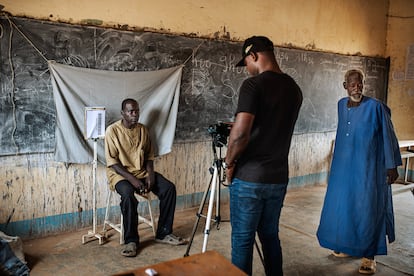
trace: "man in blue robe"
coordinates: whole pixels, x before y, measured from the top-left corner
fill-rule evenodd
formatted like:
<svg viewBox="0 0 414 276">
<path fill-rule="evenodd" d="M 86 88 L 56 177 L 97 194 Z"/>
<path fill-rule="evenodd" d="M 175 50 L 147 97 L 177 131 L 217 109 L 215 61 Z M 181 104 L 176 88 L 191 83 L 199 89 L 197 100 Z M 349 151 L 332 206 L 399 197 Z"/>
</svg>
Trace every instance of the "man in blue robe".
<svg viewBox="0 0 414 276">
<path fill-rule="evenodd" d="M 390 109 L 383 103 L 375 99 L 362 95 L 363 85 L 363 73 L 358 70 L 350 70 L 345 75 L 344 87 L 348 93 L 348 97 L 342 98 L 338 103 L 338 124 L 334 151 L 326 194 L 317 235 L 319 242 L 321 246 L 333 250 L 335 256 L 340 257 L 348 256 L 363 257 L 359 272 L 363 274 L 374 274 L 376 270 L 375 255 L 387 255 L 386 235 L 390 243 L 395 240 L 394 221 L 391 185 L 398 177 L 397 167 L 402 164 L 398 143 L 390 117 Z"/>
</svg>

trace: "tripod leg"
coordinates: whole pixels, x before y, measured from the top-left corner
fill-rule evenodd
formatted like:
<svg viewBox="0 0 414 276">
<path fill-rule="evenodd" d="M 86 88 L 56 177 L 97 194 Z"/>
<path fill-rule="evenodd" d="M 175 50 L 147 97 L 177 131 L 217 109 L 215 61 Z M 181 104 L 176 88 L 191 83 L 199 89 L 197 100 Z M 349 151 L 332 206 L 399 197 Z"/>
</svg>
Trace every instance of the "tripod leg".
<svg viewBox="0 0 414 276">
<path fill-rule="evenodd" d="M 219 230 L 220 228 L 221 219 L 220 210 L 220 201 L 221 195 L 220 197 L 221 192 L 220 187 L 222 177 L 221 172 L 221 164 L 219 164 L 218 170 L 218 174 L 216 184 L 217 193 L 216 194 L 216 215 L 215 219 L 216 225 L 216 229 Z"/>
<path fill-rule="evenodd" d="M 208 193 L 210 189 L 211 184 L 213 180 L 213 174 L 210 180 L 210 182 L 204 192 L 203 197 L 200 204 L 197 214 L 196 213 L 197 218 L 192 231 L 191 237 L 187 245 L 187 249 L 184 255 L 184 257 L 185 257 L 189 256 L 189 252 L 196 232 L 199 224 L 200 218 L 202 216 L 202 212 L 204 208 Z"/>
<path fill-rule="evenodd" d="M 202 253 L 206 252 L 208 237 L 210 231 L 210 227 L 212 214 L 214 202 L 215 191 L 217 187 L 218 174 L 218 170 L 216 164 L 214 166 L 214 171 L 212 180 L 211 185 L 211 189 L 209 201 L 207 217 L 206 218 L 206 224 L 204 234 L 204 240 L 203 244 Z"/>
</svg>

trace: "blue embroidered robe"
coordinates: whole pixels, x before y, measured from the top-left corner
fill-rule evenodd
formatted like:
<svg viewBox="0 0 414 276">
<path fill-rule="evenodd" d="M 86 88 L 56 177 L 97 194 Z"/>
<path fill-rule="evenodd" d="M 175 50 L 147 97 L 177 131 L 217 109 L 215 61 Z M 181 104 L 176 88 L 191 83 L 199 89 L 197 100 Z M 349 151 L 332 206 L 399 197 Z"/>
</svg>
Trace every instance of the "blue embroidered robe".
<svg viewBox="0 0 414 276">
<path fill-rule="evenodd" d="M 358 107 L 347 108 L 348 97 L 341 99 L 338 103 L 338 125 L 332 162 L 326 193 L 317 234 L 320 246 L 358 257 L 381 255 L 387 255 L 386 235 L 389 242 L 395 241 L 394 219 L 391 186 L 386 183 L 387 169 L 395 168 L 402 164 L 398 143 L 390 117 L 390 110 L 386 105 L 375 99 L 365 96 Z"/>
</svg>

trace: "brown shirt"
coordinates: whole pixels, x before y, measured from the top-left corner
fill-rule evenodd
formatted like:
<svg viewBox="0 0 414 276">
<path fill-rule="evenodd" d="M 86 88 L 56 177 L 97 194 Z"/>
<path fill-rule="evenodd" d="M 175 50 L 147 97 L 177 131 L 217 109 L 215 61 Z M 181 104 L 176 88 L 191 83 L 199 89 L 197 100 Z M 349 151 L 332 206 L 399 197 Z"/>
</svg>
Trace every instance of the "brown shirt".
<svg viewBox="0 0 414 276">
<path fill-rule="evenodd" d="M 148 175 L 144 165 L 146 160 L 154 160 L 154 154 L 148 129 L 143 125 L 138 123 L 134 128 L 130 129 L 126 128 L 122 123 L 122 119 L 108 126 L 106 131 L 105 140 L 106 172 L 110 187 L 113 191 L 117 182 L 125 179 L 124 177 L 116 173 L 114 169 L 110 168 L 113 164 L 119 164 L 125 167 L 126 170 L 138 178 L 144 178 Z"/>
</svg>

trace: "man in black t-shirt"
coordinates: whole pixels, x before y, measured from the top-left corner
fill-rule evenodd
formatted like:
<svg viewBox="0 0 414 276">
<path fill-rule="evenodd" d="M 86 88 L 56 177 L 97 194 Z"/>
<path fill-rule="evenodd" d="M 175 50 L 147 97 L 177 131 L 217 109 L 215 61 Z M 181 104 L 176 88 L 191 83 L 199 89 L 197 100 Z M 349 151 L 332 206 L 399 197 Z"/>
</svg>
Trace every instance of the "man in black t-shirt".
<svg viewBox="0 0 414 276">
<path fill-rule="evenodd" d="M 294 128 L 303 98 L 301 90 L 292 78 L 281 71 L 275 58 L 273 44 L 267 37 L 259 36 L 253 36 L 246 40 L 242 49 L 242 60 L 235 66 L 245 66 L 251 77 L 245 80 L 240 89 L 238 106 L 236 112 L 236 118 L 231 130 L 225 162 L 227 180 L 230 184 L 230 217 L 232 228 L 231 240 L 232 248 L 232 263 L 251 276 L 252 270 L 253 248 L 256 230 L 261 241 L 264 258 L 266 275 L 282 275 L 282 252 L 278 232 L 280 214 L 286 192 L 288 181 L 288 156 Z"/>
</svg>

